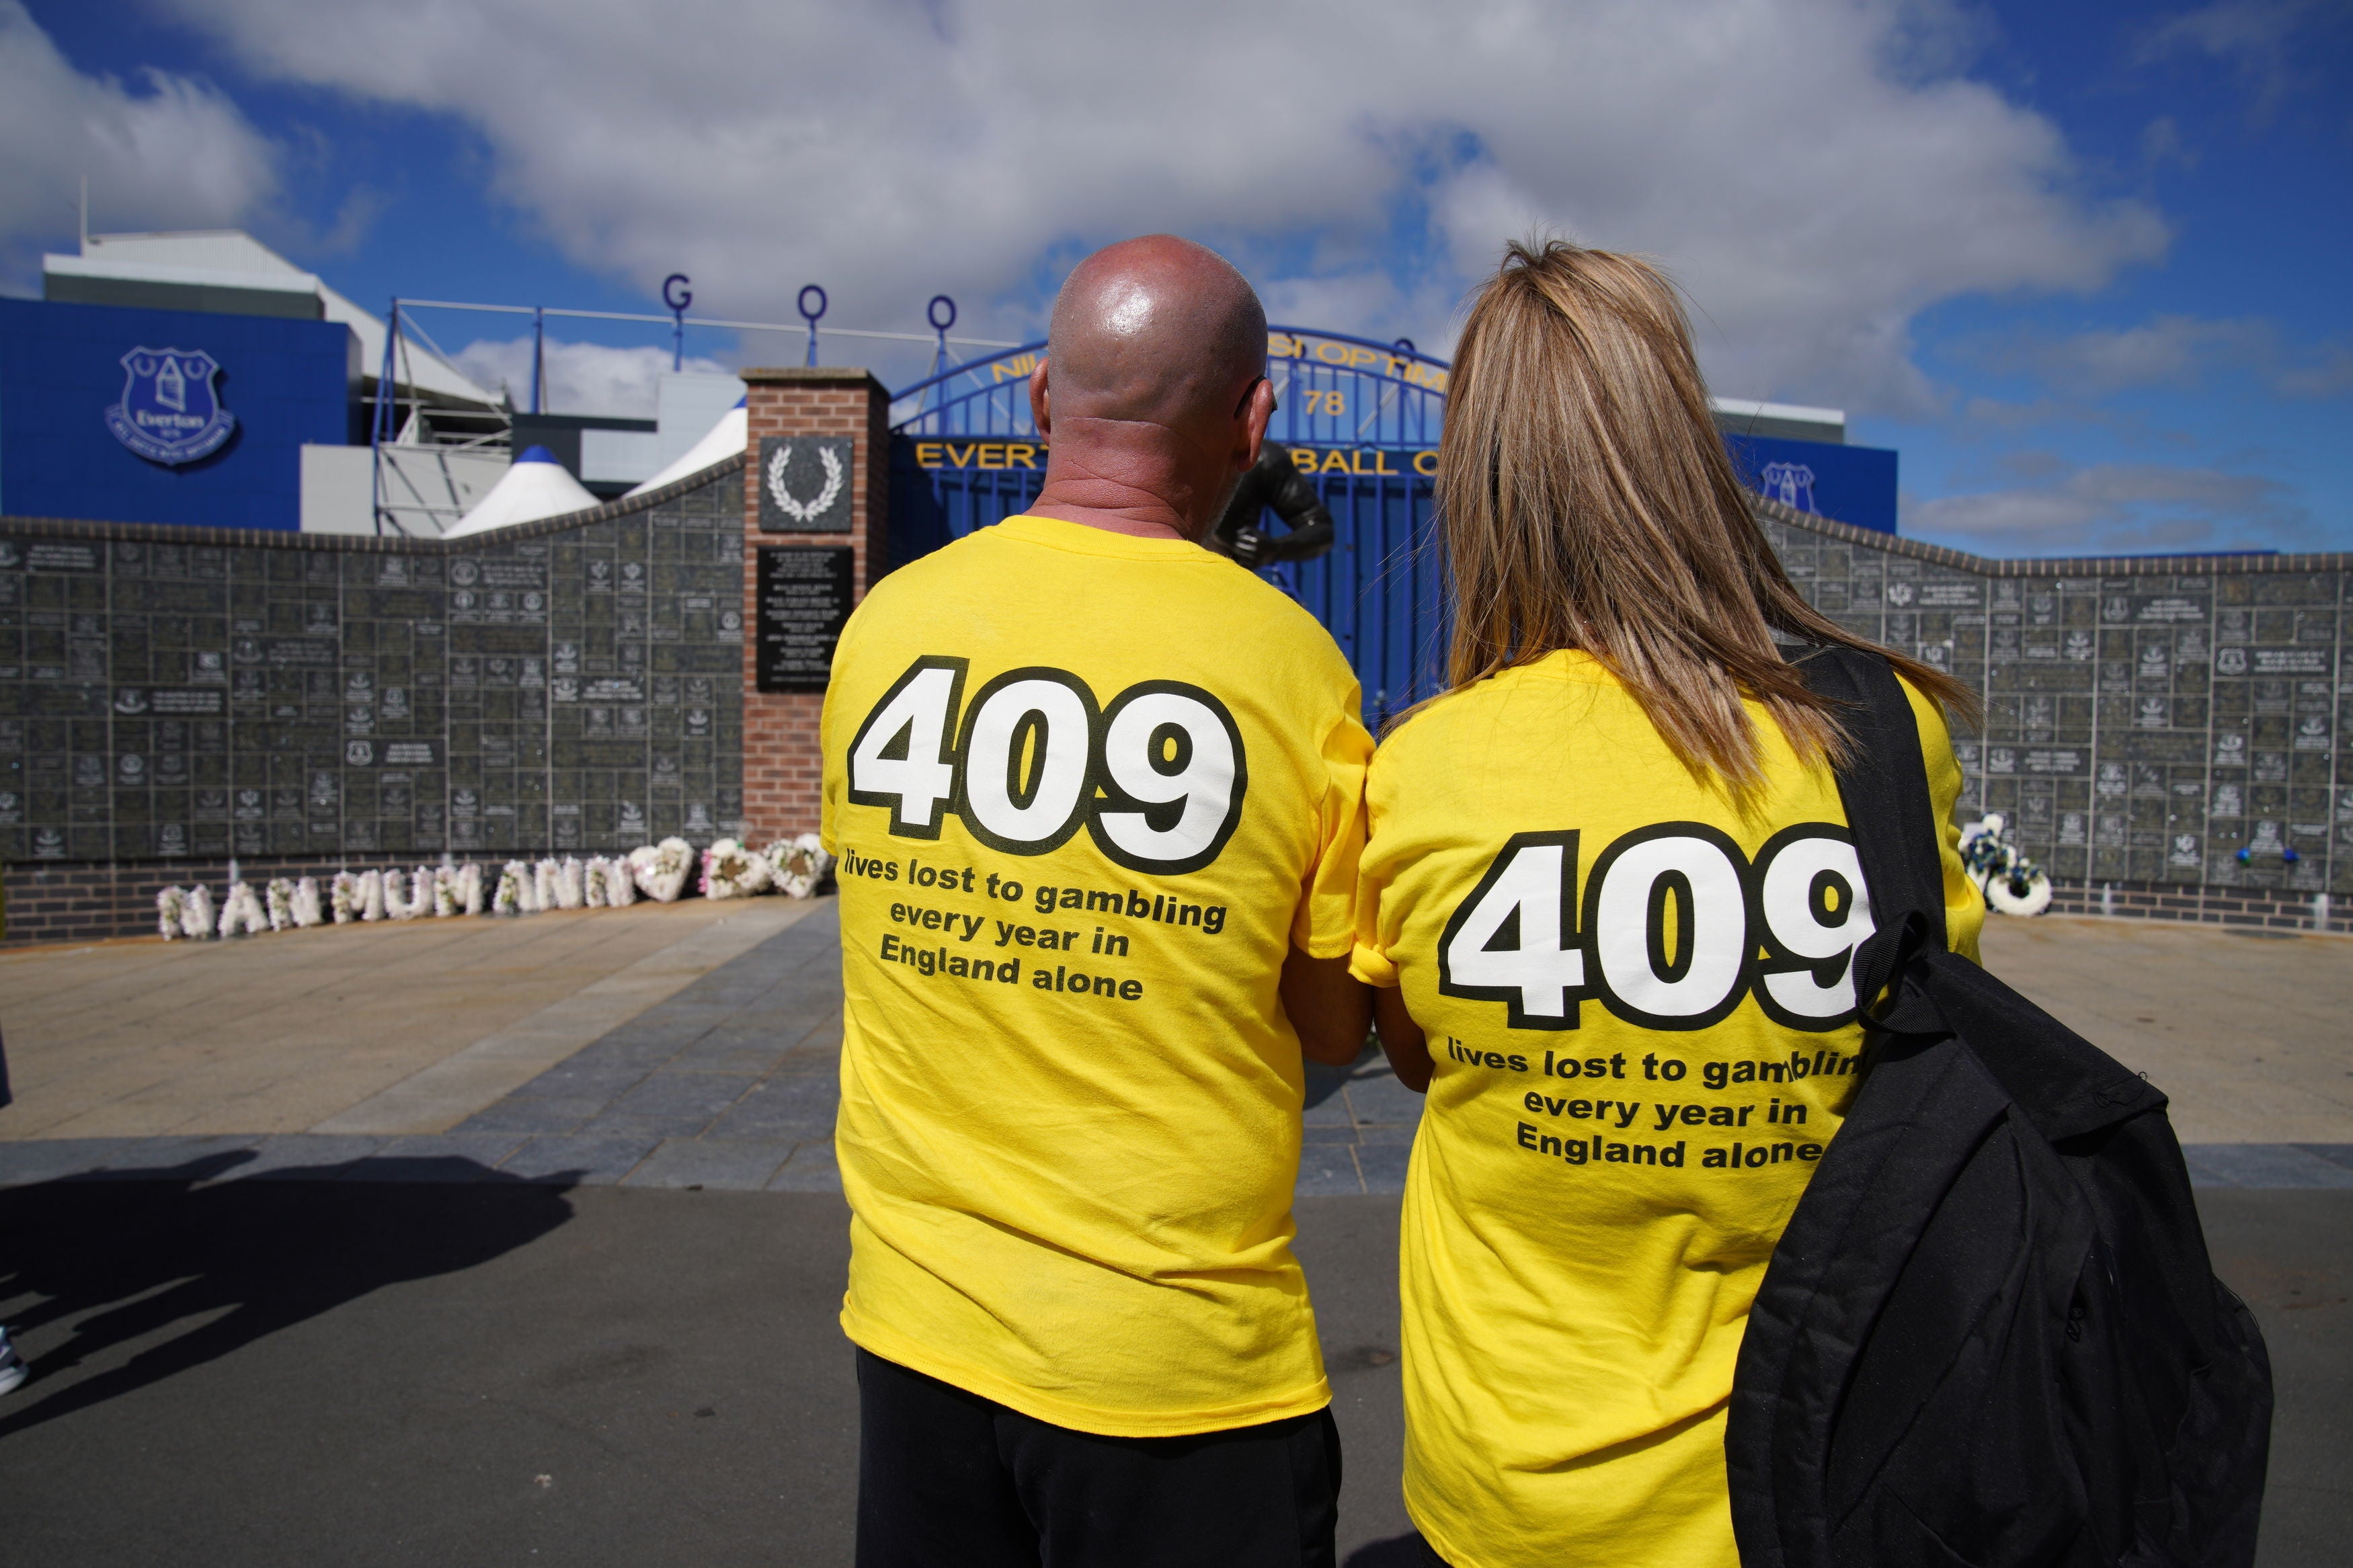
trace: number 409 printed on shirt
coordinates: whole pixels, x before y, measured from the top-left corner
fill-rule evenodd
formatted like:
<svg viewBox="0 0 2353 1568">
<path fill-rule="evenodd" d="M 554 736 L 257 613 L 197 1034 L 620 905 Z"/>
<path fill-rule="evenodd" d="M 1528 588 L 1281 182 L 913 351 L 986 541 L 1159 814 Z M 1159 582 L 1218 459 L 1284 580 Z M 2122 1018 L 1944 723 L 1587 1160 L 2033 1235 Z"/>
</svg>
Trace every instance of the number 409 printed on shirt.
<svg viewBox="0 0 2353 1568">
<path fill-rule="evenodd" d="M 959 816 L 974 837 L 993 849 L 1017 855 L 1043 855 L 1065 844 L 1082 826 L 1106 858 L 1133 871 L 1170 875 L 1197 871 L 1214 861 L 1239 824 L 1247 784 L 1245 746 L 1230 713 L 1217 697 L 1198 686 L 1166 679 L 1137 682 L 1102 705 L 1085 681 L 1067 671 L 1039 665 L 1004 671 L 965 701 L 967 659 L 929 655 L 917 658 L 866 715 L 849 748 L 848 799 L 856 805 L 890 807 L 892 835 L 937 840 L 946 816 Z"/>
<path fill-rule="evenodd" d="M 1831 823 L 1799 824 L 1775 834 L 1751 860 L 1728 836 L 1707 824 L 1674 821 L 1630 831 L 1602 849 L 1578 893 L 1580 833 L 1574 829 L 1514 834 L 1450 918 L 1440 944 L 1440 991 L 1446 995 L 1504 1003 L 1512 1028 L 1565 1030 L 1579 1027 L 1579 1003 L 1591 999 L 1628 1023 L 1659 1030 L 1694 1031 L 1721 1022 L 1750 994 L 1773 1022 L 1811 1033 L 1835 1029 L 1856 1016 L 1852 957 L 1874 929 L 1858 858 L 1847 830 Z"/>
</svg>

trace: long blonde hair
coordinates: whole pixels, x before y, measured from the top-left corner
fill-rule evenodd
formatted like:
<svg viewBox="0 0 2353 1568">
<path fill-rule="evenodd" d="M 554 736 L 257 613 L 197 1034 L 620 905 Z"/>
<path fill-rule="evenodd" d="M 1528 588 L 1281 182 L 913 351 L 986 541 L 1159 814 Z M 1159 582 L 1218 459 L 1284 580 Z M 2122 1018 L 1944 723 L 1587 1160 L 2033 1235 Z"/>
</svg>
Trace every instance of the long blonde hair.
<svg viewBox="0 0 2353 1568">
<path fill-rule="evenodd" d="M 1848 740 L 1831 703 L 1811 692 L 1776 647 L 1775 632 L 1799 641 L 1873 648 L 1934 700 L 1973 717 L 1975 697 L 1952 677 L 1853 637 L 1814 610 L 1791 585 L 1757 521 L 1713 422 L 1683 308 L 1670 282 L 1645 260 L 1556 241 L 1510 245 L 1501 271 L 1480 289 L 1455 355 L 1436 481 L 1440 533 L 1450 562 L 1455 598 L 1449 678 L 1455 690 L 1566 647 L 1586 650 L 1622 680 L 1677 757 L 1699 777 L 1715 776 L 1744 804 L 1763 783 L 1757 742 L 1743 697 L 1760 702 L 1802 759 L 1843 760 Z"/>
</svg>

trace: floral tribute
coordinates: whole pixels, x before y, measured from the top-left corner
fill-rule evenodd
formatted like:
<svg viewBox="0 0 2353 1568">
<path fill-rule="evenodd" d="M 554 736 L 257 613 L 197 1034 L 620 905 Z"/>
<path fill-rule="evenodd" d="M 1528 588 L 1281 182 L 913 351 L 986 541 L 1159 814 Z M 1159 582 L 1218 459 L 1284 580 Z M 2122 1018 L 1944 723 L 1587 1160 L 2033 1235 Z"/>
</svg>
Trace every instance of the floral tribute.
<svg viewBox="0 0 2353 1568">
<path fill-rule="evenodd" d="M 418 912 L 412 898 L 407 876 L 396 868 L 380 874 L 385 917 L 397 921 L 413 919 Z"/>
<path fill-rule="evenodd" d="M 676 901 L 685 890 L 688 879 L 695 873 L 696 857 L 692 847 L 683 838 L 674 837 L 662 839 L 659 845 L 634 849 L 628 858 L 637 886 L 648 897 L 661 902 Z"/>
<path fill-rule="evenodd" d="M 720 838 L 700 852 L 688 840 L 674 836 L 623 855 L 511 860 L 497 868 L 473 863 L 337 871 L 330 877 L 269 878 L 259 887 L 233 879 L 217 903 L 207 886 L 164 887 L 155 895 L 157 932 L 164 940 L 217 940 L 318 926 L 488 915 L 512 918 L 545 911 L 628 908 L 642 899 L 671 903 L 697 890 L 709 900 L 744 899 L 774 892 L 805 900 L 821 890 L 833 863 L 816 834 L 807 833 L 754 848 L 733 837 Z"/>
<path fill-rule="evenodd" d="M 733 837 L 717 839 L 702 855 L 703 895 L 712 900 L 751 897 L 766 889 L 773 879 L 770 864 Z"/>
<path fill-rule="evenodd" d="M 239 879 L 231 883 L 219 912 L 217 933 L 222 938 L 240 938 L 268 931 L 269 927 L 259 900 L 249 884 Z"/>
<path fill-rule="evenodd" d="M 592 857 L 583 864 L 583 906 L 592 909 L 614 907 L 613 893 L 617 881 L 609 860 L 603 857 Z"/>
<path fill-rule="evenodd" d="M 804 899 L 813 896 L 832 866 L 832 858 L 823 847 L 819 837 L 814 833 L 805 833 L 790 840 L 779 839 L 770 844 L 760 853 L 770 868 L 771 884 L 790 898 Z"/>
<path fill-rule="evenodd" d="M 508 861 L 501 869 L 492 901 L 492 915 L 502 917 L 514 917 L 537 911 L 535 902 L 526 906 L 526 898 L 536 890 L 532 885 L 529 867 L 519 861 Z"/>
<path fill-rule="evenodd" d="M 1965 826 L 1961 831 L 1958 851 L 1970 878 L 1979 889 L 1990 909 L 2006 914 L 2030 917 L 2042 913 L 2052 902 L 2052 893 L 2047 876 L 2008 838 L 2008 819 L 2000 813 L 1989 813 L 1981 819 Z"/>
</svg>

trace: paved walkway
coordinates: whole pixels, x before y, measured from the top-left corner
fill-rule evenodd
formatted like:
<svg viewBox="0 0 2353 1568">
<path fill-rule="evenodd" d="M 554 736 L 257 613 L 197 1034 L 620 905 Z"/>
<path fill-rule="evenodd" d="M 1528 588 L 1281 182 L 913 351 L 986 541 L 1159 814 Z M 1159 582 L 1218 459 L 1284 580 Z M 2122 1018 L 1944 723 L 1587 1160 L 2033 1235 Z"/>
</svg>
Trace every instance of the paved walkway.
<svg viewBox="0 0 2353 1568">
<path fill-rule="evenodd" d="M 498 952 L 442 952 L 444 962 L 469 971 L 526 974 L 535 998 L 566 976 L 577 989 L 508 1022 L 494 1016 L 442 1036 L 438 1058 L 323 1116 L 301 1131 L 274 1132 L 289 1103 L 316 1109 L 299 1087 L 277 1088 L 238 1131 L 132 1138 L 36 1134 L 0 1142 L 0 1184 L 100 1173 L 126 1175 L 206 1161 L 214 1178 L 274 1175 L 346 1180 L 471 1181 L 496 1175 L 565 1184 L 758 1187 L 839 1190 L 830 1146 L 839 1053 L 839 952 L 831 903 L 765 900 L 745 904 L 709 903 L 467 924 Z M 538 971 L 525 968 L 532 925 L 560 921 Z M 43 1095 L 24 1075 L 16 1090 L 28 1124 L 40 1127 Z M 389 977 L 346 977 L 348 990 L 397 990 L 403 965 L 396 957 Z M 601 953 L 613 962 L 670 937 L 601 980 L 583 968 Z M 272 1033 L 256 1053 L 300 1060 L 317 1046 L 289 1048 Z M 73 1081 L 54 1061 L 68 1049 L 48 1036 L 35 1062 Z M 237 1102 L 208 1104 L 209 1119 L 234 1119 Z M 212 1078 L 197 1073 L 191 1098 L 207 1101 Z M 466 1046 L 452 1043 L 488 1022 L 499 1026 Z M 311 986 L 308 963 L 294 967 L 298 985 Z M 370 995 L 368 1011 L 389 1009 L 389 996 Z M 87 1020 L 102 1010 L 91 1002 L 75 1016 Z"/>
<path fill-rule="evenodd" d="M 319 1132 L 383 1134 L 441 1131 L 807 914 L 811 903 L 773 899 L 744 902 L 686 901 L 508 920 L 457 919 L 315 928 L 213 943 L 133 939 L 75 947 L 26 949 L 0 957 L 0 1017 L 16 1103 L 0 1110 L 0 1139 Z"/>
<path fill-rule="evenodd" d="M 0 1310 L 32 1363 L 32 1381 L 0 1402 L 0 1538 L 6 1561 L 48 1568 L 237 1563 L 239 1568 L 423 1568 L 541 1563 L 568 1568 L 754 1568 L 851 1562 L 858 1433 L 853 1358 L 838 1325 L 849 1231 L 839 1194 L 571 1188 L 498 1179 L 449 1184 L 207 1181 L 201 1163 L 153 1179 L 0 1188 Z M 2353 1437 L 2353 1192 L 2208 1191 L 2199 1194 L 2219 1273 L 2253 1306 L 2271 1346 L 2279 1397 L 2257 1568 L 2338 1568 L 2353 1522 L 2345 1461 Z M 1404 1431 L 1397 1322 L 1398 1198 L 1303 1197 L 1298 1237 L 1346 1458 L 1338 1542 L 1346 1568 L 1419 1568 L 1399 1493 Z"/>
<path fill-rule="evenodd" d="M 114 943 L 0 960 L 0 1007 L 18 1104 L 0 1111 L 0 1184 L 104 1172 L 129 1174 L 220 1155 L 218 1174 L 466 1181 L 494 1173 L 536 1181 L 740 1190 L 839 1190 L 830 1145 L 839 1049 L 839 932 L 832 902 L 773 900 L 283 934 L 231 944 Z M 2194 1178 L 2202 1187 L 2353 1187 L 2353 1037 L 2339 1022 L 2353 1009 L 2353 941 L 2321 936 L 2264 940 L 2220 930 L 2083 919 L 1995 921 L 1987 938 L 1988 963 L 2046 1008 L 2168 1090 Z M 1421 1105 L 1370 1051 L 1348 1070 L 1311 1068 L 1299 1193 L 1308 1195 L 1399 1193 Z"/>
<path fill-rule="evenodd" d="M 0 960 L 0 1006 L 22 1101 L 0 1120 L 0 1308 L 32 1362 L 34 1379 L 0 1405 L 0 1535 L 25 1559 L 64 1567 L 168 1560 L 403 1568 L 488 1561 L 610 1565 L 848 1561 L 854 1512 L 855 1403 L 851 1357 L 835 1325 L 849 1235 L 829 1150 L 839 1038 L 834 908 L 772 900 L 277 937 L 199 949 L 130 943 Z M 2353 1394 L 2349 1331 L 2353 1046 L 2341 1027 L 2353 942 L 2271 942 L 2112 921 L 2001 922 L 1988 944 L 1996 969 L 2174 1094 L 2219 1271 L 2253 1304 L 2270 1342 L 2281 1392 L 2258 1568 L 2315 1568 L 2339 1561 L 2353 1510 L 2342 1480 Z M 1312 1075 L 1297 1223 L 1349 1463 L 1339 1538 L 1348 1568 L 1419 1562 L 1401 1505 L 1402 1414 L 1395 1338 L 1397 1198 L 1419 1103 L 1371 1059 Z M 164 1115 L 175 1085 L 216 1132 L 72 1139 L 43 1134 L 121 1102 Z M 406 1021 L 433 1040 L 316 1100 L 300 1079 Z M 245 1097 L 223 1093 L 246 1055 L 275 1064 Z M 90 1089 L 100 1069 L 148 1086 L 107 1098 Z M 384 1118 L 374 1131 L 290 1131 L 358 1117 Z M 466 1026 L 414 1015 L 461 996 Z M 281 1019 L 341 1017 L 318 1041 Z M 339 948 L 382 940 L 390 966 Z"/>
<path fill-rule="evenodd" d="M 1985 949 L 1988 965 L 2047 1011 L 2163 1089 L 2195 1183 L 2209 1187 L 2353 1187 L 2353 939 L 2094 918 L 2003 919 L 1989 921 Z"/>
<path fill-rule="evenodd" d="M 1986 945 L 1988 965 L 2070 1026 L 2168 1091 L 2174 1125 L 2185 1143 L 2344 1143 L 2353 1135 L 2353 938 L 2277 933 L 2097 918 L 1992 919 Z"/>
</svg>

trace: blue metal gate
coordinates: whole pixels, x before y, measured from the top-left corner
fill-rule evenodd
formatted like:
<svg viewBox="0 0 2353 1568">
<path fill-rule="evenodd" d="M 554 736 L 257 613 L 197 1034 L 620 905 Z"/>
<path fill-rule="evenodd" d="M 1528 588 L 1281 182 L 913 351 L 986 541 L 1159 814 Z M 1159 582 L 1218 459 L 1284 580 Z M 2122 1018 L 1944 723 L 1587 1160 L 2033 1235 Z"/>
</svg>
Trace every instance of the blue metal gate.
<svg viewBox="0 0 2353 1568">
<path fill-rule="evenodd" d="M 1279 404 L 1268 437 L 1288 447 L 1299 470 L 1311 476 L 1337 526 L 1334 549 L 1313 562 L 1279 563 L 1263 574 L 1319 617 L 1359 673 L 1367 721 L 1377 726 L 1389 715 L 1442 689 L 1446 628 L 1439 562 L 1427 538 L 1449 366 L 1402 341 L 1388 345 L 1341 334 L 1276 326 L 1269 331 L 1268 370 Z M 891 499 L 892 559 L 904 563 L 1020 510 L 1036 496 L 1045 472 L 1045 450 L 1029 414 L 1028 382 L 1046 346 L 1038 342 L 945 370 L 898 392 L 893 402 Z"/>
</svg>

